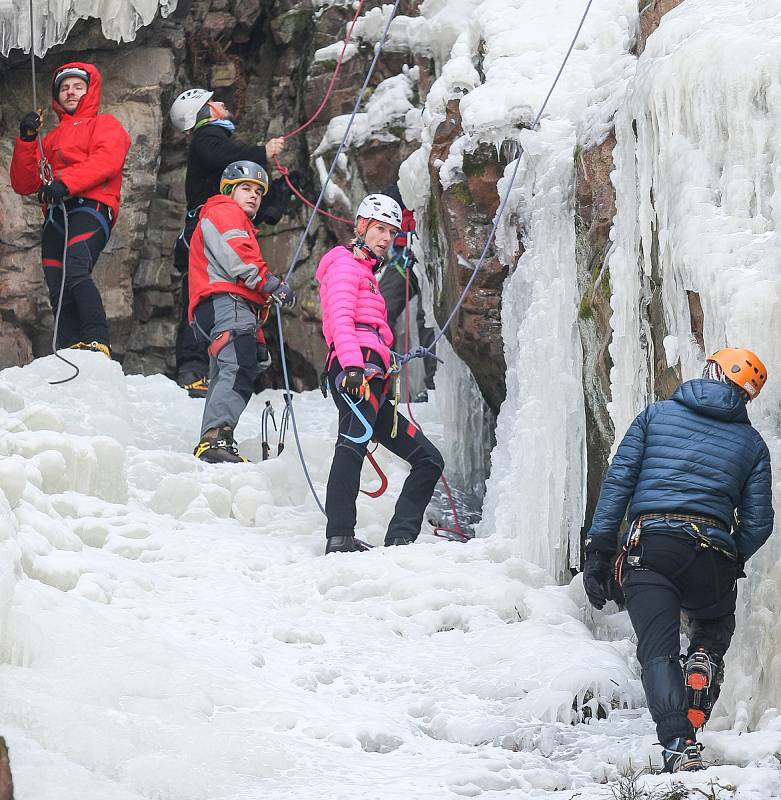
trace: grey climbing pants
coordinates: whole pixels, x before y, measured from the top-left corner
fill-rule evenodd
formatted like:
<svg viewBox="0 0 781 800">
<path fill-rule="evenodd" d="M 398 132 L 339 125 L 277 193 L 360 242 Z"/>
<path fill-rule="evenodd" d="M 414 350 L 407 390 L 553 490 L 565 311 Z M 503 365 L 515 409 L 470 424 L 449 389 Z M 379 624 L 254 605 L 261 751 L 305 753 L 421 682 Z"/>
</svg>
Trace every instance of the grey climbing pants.
<svg viewBox="0 0 781 800">
<path fill-rule="evenodd" d="M 194 330 L 197 336 L 209 340 L 209 382 L 201 428 L 201 435 L 213 428 L 228 427 L 233 430 L 251 397 L 255 378 L 270 362 L 257 315 L 252 305 L 243 298 L 229 294 L 216 294 L 202 301 L 194 311 Z"/>
</svg>

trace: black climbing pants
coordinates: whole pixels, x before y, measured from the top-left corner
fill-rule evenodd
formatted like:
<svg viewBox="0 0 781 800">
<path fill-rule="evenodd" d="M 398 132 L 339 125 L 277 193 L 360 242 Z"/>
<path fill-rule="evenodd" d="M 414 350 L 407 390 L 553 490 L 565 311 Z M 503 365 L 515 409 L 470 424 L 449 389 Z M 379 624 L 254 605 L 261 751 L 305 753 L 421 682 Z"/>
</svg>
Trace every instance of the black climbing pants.
<svg viewBox="0 0 781 800">
<path fill-rule="evenodd" d="M 208 349 L 209 342 L 203 337 L 196 336 L 188 320 L 189 292 L 189 277 L 188 272 L 183 272 L 181 286 L 180 317 L 176 340 L 176 370 L 177 382 L 181 385 L 189 384 L 202 377 L 208 376 L 210 368 Z"/>
<path fill-rule="evenodd" d="M 414 541 L 420 531 L 424 514 L 444 467 L 442 456 L 438 450 L 415 425 L 399 414 L 396 438 L 392 437 L 393 415 L 392 401 L 387 395 L 390 383 L 380 376 L 370 380 L 371 398 L 358 402 L 358 409 L 372 429 L 372 439 L 409 463 L 411 470 L 404 483 L 386 534 L 386 540 L 402 536 Z M 354 535 L 356 520 L 356 499 L 359 491 L 361 470 L 369 441 L 356 443 L 345 437 L 360 438 L 367 429 L 336 389 L 336 379 L 343 370 L 335 356 L 328 370 L 328 384 L 339 413 L 339 431 L 328 481 L 325 509 L 327 517 L 326 536 Z M 379 354 L 371 350 L 363 350 L 365 364 L 373 363 L 385 371 Z"/>
<path fill-rule="evenodd" d="M 208 341 L 195 335 L 188 319 L 189 297 L 189 244 L 198 222 L 198 209 L 187 212 L 183 229 L 175 244 L 174 253 L 174 266 L 181 275 L 180 314 L 175 346 L 176 368 L 176 380 L 181 385 L 188 384 L 209 374 L 210 365 L 208 351 Z"/>
<path fill-rule="evenodd" d="M 738 572 L 737 562 L 712 549 L 699 547 L 695 539 L 684 530 L 684 524 L 665 522 L 661 523 L 644 524 L 639 545 L 627 554 L 640 558 L 639 566 L 626 565 L 622 585 L 630 618 L 637 637 L 637 656 L 642 669 L 642 681 L 649 709 L 656 725 L 659 742 L 665 744 L 678 737 L 690 737 L 695 734 L 687 716 L 688 708 L 685 683 L 680 661 L 680 614 L 684 610 L 689 618 L 690 653 L 701 647 L 720 660 L 728 649 L 735 627 L 736 580 Z"/>
<path fill-rule="evenodd" d="M 406 278 L 396 267 L 394 263 L 389 263 L 379 281 L 379 289 L 386 303 L 388 325 L 394 329 L 400 316 L 404 313 L 407 299 Z M 429 348 L 435 339 L 434 330 L 425 326 L 425 313 L 419 296 L 415 323 L 417 327 L 419 344 Z M 434 389 L 434 379 L 437 363 L 436 359 L 427 357 L 423 359 L 425 371 L 425 385 L 427 389 Z M 410 267 L 410 277 L 409 300 L 419 294 L 419 288 L 417 280 Z M 401 347 L 395 342 L 393 348 L 398 351 Z"/>
<path fill-rule="evenodd" d="M 73 198 L 65 202 L 68 222 L 68 243 L 65 265 L 64 286 L 56 342 L 57 348 L 66 348 L 78 342 L 109 344 L 108 324 L 101 296 L 92 278 L 93 269 L 110 236 L 112 224 L 111 209 L 106 205 L 90 199 Z M 42 264 L 53 312 L 56 315 L 63 280 L 63 253 L 65 241 L 65 228 L 62 208 L 58 206 L 51 208 L 42 228 Z"/>
</svg>

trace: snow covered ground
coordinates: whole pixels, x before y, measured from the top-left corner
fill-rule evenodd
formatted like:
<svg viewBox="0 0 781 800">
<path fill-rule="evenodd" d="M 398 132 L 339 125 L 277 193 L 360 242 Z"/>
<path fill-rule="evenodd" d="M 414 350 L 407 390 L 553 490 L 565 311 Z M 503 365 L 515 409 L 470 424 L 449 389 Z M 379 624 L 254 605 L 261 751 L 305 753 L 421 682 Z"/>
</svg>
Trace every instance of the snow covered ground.
<svg viewBox="0 0 781 800">
<path fill-rule="evenodd" d="M 505 540 L 495 537 L 459 544 L 433 539 L 430 526 L 415 546 L 324 557 L 323 520 L 307 489 L 291 440 L 280 459 L 245 465 L 205 465 L 192 458 L 202 405 L 163 377 L 128 376 L 97 353 L 73 353 L 82 371 L 78 379 L 55 388 L 46 381 L 67 376 L 67 367 L 51 357 L 0 374 L 0 731 L 9 741 L 18 800 L 85 800 L 289 798 L 611 797 L 603 783 L 631 764 L 636 770 L 659 754 L 639 687 L 625 616 L 586 613 L 580 579 L 559 587 L 542 570 L 514 556 Z M 764 768 L 717 767 L 688 781 L 739 784 L 743 798 L 768 797 L 757 788 L 777 781 L 781 732 L 770 725 L 764 733 L 705 735 L 709 758 Z M 304 450 L 322 497 L 335 432 L 333 408 L 318 392 L 295 399 Z M 366 540 L 380 544 L 405 470 L 389 454 L 380 455 L 392 487 L 380 500 L 361 499 L 359 528 Z M 236 433 L 246 455 L 259 457 L 259 414 L 267 398 L 281 411 L 279 392 L 255 396 Z M 574 698 L 594 710 L 601 703 L 609 718 L 584 724 L 572 712 Z M 434 403 L 418 407 L 421 424 L 436 438 L 441 435 Z"/>
</svg>

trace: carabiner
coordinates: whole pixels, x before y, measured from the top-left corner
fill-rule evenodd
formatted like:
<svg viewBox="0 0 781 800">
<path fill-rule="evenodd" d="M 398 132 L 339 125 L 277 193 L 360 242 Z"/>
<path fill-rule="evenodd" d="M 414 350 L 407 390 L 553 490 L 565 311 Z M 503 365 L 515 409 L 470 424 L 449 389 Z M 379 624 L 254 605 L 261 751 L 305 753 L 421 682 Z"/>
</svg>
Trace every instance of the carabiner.
<svg viewBox="0 0 781 800">
<path fill-rule="evenodd" d="M 343 433 L 342 435 L 347 439 L 355 443 L 361 444 L 368 441 L 372 437 L 373 433 L 372 427 L 360 410 L 358 405 L 348 393 L 342 390 L 338 390 L 340 394 L 359 421 L 364 427 L 364 433 L 357 437 L 353 437 Z"/>
</svg>

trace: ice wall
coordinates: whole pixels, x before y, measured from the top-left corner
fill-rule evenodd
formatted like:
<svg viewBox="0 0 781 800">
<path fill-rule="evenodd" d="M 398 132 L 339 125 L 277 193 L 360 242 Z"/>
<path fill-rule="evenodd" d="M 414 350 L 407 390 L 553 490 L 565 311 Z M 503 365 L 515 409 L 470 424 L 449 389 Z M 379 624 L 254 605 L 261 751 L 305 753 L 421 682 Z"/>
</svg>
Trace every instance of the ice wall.
<svg viewBox="0 0 781 800">
<path fill-rule="evenodd" d="M 648 386 L 653 355 L 642 308 L 649 290 L 653 256 L 661 278 L 668 357 L 679 358 L 684 380 L 699 375 L 704 355 L 692 337 L 686 290 L 699 293 L 704 313 L 704 345 L 708 353 L 725 346 L 744 346 L 756 351 L 768 366 L 769 381 L 760 398 L 750 405 L 750 417 L 769 445 L 776 474 L 781 466 L 781 384 L 777 372 L 781 357 L 781 232 L 781 5 L 779 0 L 689 0 L 664 17 L 638 62 L 637 76 L 616 119 L 615 181 L 618 213 L 614 231 L 615 245 L 609 264 L 613 292 L 612 393 L 611 415 L 620 438 L 637 411 L 650 401 Z M 728 678 L 721 705 L 739 728 L 757 724 L 768 709 L 773 717 L 780 702 L 781 664 L 776 646 L 781 636 L 780 543 L 776 534 L 748 566 L 748 580 L 740 583 L 738 630 L 728 658 Z M 775 483 L 775 506 L 781 509 L 781 492 Z"/>
<path fill-rule="evenodd" d="M 568 565 L 578 563 L 580 530 L 584 509 L 584 413 L 581 383 L 581 348 L 577 326 L 577 295 L 573 195 L 575 147 L 596 145 L 607 133 L 636 63 L 630 51 L 637 24 L 637 4 L 632 0 L 595 3 L 538 133 L 519 129 L 531 123 L 556 74 L 586 5 L 579 0 L 555 0 L 546 4 L 531 0 L 462 0 L 453 4 L 429 0 L 421 5 L 421 21 L 397 20 L 391 27 L 392 38 L 433 57 L 439 74 L 428 94 L 423 114 L 422 148 L 403 166 L 402 175 L 417 198 L 414 205 L 426 228 L 427 183 L 416 176 L 426 168 L 431 143 L 449 100 L 459 98 L 464 132 L 438 170 L 443 187 L 464 179 L 461 156 L 487 141 L 506 153 L 521 144 L 526 153 L 497 244 L 499 256 L 513 271 L 503 294 L 503 322 L 508 392 L 498 420 L 497 440 L 479 533 L 511 539 L 518 553 L 558 577 L 566 577 Z M 468 434 L 457 416 L 447 422 L 448 428 Z M 498 185 L 500 194 L 505 190 L 507 178 Z"/>
<path fill-rule="evenodd" d="M 35 34 L 34 50 L 37 55 L 42 56 L 53 46 L 64 42 L 78 19 L 100 18 L 104 36 L 115 41 L 132 41 L 139 28 L 149 24 L 158 12 L 165 18 L 176 9 L 177 0 L 32 0 L 33 16 L 33 27 Z M 30 0 L 0 0 L 0 53 L 6 57 L 12 49 L 19 49 L 29 53 L 31 39 Z"/>
</svg>

